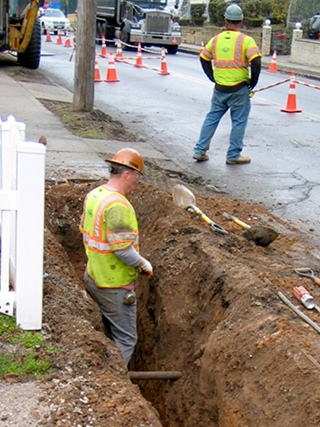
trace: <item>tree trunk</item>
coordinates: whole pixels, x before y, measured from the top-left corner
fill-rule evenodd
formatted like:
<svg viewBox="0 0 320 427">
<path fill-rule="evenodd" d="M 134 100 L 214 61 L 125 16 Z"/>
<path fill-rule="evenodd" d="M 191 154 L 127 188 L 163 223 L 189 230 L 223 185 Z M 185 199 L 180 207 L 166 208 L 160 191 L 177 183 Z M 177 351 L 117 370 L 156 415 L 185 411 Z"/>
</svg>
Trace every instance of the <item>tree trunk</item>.
<svg viewBox="0 0 320 427">
<path fill-rule="evenodd" d="M 77 32 L 75 58 L 74 88 L 73 97 L 73 111 L 90 111 L 93 109 L 94 101 L 94 78 L 95 56 L 96 17 L 97 0 L 78 0 L 77 23 Z"/>
</svg>

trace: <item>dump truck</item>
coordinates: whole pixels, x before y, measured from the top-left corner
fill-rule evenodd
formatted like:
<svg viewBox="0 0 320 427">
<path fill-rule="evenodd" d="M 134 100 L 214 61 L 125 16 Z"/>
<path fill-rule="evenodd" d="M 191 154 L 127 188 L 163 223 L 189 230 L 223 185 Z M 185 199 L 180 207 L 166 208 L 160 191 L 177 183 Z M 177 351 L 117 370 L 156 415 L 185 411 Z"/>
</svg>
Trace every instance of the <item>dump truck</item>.
<svg viewBox="0 0 320 427">
<path fill-rule="evenodd" d="M 152 46 L 165 47 L 169 54 L 175 54 L 181 41 L 181 29 L 178 21 L 172 12 L 167 6 L 167 0 L 97 0 L 96 36 L 98 41 L 104 37 L 108 40 L 120 39 L 125 45 L 137 45 L 139 42 L 143 47 Z M 177 9 L 178 2 L 174 7 Z"/>
<path fill-rule="evenodd" d="M 0 0 L 1 7 L 0 14 L 0 52 L 5 52 L 7 51 L 16 52 L 18 61 L 21 66 L 32 69 L 37 69 L 40 63 L 41 47 L 41 42 L 40 23 L 38 17 L 38 9 L 44 2 L 40 3 L 39 0 L 31 0 L 30 3 L 22 0 Z"/>
</svg>

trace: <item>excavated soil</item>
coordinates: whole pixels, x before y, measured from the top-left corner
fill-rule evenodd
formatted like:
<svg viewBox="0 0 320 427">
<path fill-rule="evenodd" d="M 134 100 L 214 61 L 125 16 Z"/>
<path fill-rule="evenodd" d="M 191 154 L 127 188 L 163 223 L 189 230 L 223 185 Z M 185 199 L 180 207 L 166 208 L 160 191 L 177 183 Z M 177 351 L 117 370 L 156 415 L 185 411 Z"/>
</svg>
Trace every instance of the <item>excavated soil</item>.
<svg viewBox="0 0 320 427">
<path fill-rule="evenodd" d="M 219 426 L 317 426 L 320 421 L 320 388 L 317 382 L 319 376 L 320 344 L 316 330 L 303 321 L 278 298 L 279 290 L 298 306 L 292 294 L 293 286 L 304 285 L 320 299 L 319 290 L 311 280 L 302 278 L 293 273 L 294 268 L 308 266 L 318 271 L 317 251 L 286 223 L 274 217 L 261 207 L 246 204 L 189 184 L 189 188 L 195 193 L 198 207 L 230 233 L 227 237 L 213 232 L 207 225 L 191 213 L 174 205 L 172 198 L 172 188 L 180 179 L 163 177 L 159 182 L 141 182 L 130 199 L 135 207 L 140 226 L 141 251 L 154 265 L 154 274 L 150 281 L 140 278 L 137 284 L 139 341 L 129 367 L 130 371 L 180 371 L 183 375 L 178 381 L 148 380 L 134 381 L 154 409 L 144 402 L 137 387 L 131 384 L 118 350 L 101 332 L 101 320 L 97 309 L 83 289 L 83 275 L 85 259 L 78 227 L 84 195 L 99 183 L 48 185 L 46 193 L 46 246 L 45 271 L 49 274 L 45 281 L 45 309 L 44 322 L 64 351 L 57 362 L 59 369 L 58 380 L 45 384 L 54 399 L 64 399 L 63 415 L 68 414 L 67 402 L 80 400 L 83 392 L 89 403 L 80 407 L 82 414 L 72 412 L 71 422 L 81 424 L 90 413 L 95 419 L 94 426 L 126 426 L 161 425 L 170 427 Z M 248 222 L 272 227 L 281 233 L 269 247 L 261 247 L 243 237 L 243 229 L 223 217 L 224 210 Z M 299 306 L 301 310 L 317 323 L 320 315 Z M 158 411 L 160 422 L 154 410 Z"/>
<path fill-rule="evenodd" d="M 309 279 L 299 277 L 292 271 L 299 267 L 309 267 L 320 275 L 319 253 L 298 230 L 272 215 L 260 205 L 251 205 L 214 192 L 210 189 L 155 170 L 150 163 L 142 180 L 130 198 L 136 210 L 140 229 L 141 253 L 153 263 L 154 274 L 150 280 L 139 278 L 136 287 L 138 299 L 138 343 L 129 367 L 129 371 L 179 371 L 183 376 L 177 380 L 130 380 L 119 349 L 103 335 L 100 315 L 96 306 L 86 294 L 83 284 L 85 257 L 78 226 L 84 197 L 98 182 L 72 183 L 46 186 L 43 333 L 62 349 L 55 359 L 56 373 L 44 379 L 39 385 L 46 393 L 41 402 L 47 405 L 50 413 L 39 423 L 46 426 L 171 427 L 319 426 L 320 420 L 320 342 L 318 332 L 284 304 L 278 295 L 279 290 L 316 324 L 320 324 L 319 314 L 314 310 L 307 311 L 294 297 L 292 291 L 295 286 L 304 285 L 320 302 L 320 288 Z M 205 222 L 186 210 L 174 205 L 171 191 L 176 183 L 184 184 L 194 192 L 197 204 L 208 216 L 230 233 L 226 236 L 214 233 Z M 225 211 L 252 225 L 263 225 L 276 229 L 280 236 L 266 248 L 245 239 L 241 227 L 223 217 Z"/>
</svg>

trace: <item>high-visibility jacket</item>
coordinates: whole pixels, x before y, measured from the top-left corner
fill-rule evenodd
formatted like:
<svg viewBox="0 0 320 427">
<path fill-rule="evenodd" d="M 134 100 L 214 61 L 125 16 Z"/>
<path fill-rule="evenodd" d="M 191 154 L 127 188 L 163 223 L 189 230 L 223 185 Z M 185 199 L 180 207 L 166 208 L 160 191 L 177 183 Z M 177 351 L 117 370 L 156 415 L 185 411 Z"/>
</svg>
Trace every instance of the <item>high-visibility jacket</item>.
<svg viewBox="0 0 320 427">
<path fill-rule="evenodd" d="M 253 38 L 237 31 L 224 31 L 211 39 L 207 44 L 201 53 L 201 57 L 205 60 L 209 61 L 213 60 L 214 66 L 214 74 L 213 76 L 216 83 L 223 86 L 234 86 L 244 82 L 250 81 L 249 70 L 250 62 L 254 59 L 261 56 L 260 52 Z"/>
<path fill-rule="evenodd" d="M 79 229 L 83 235 L 83 242 L 88 260 L 87 267 L 87 271 L 89 275 L 95 282 L 98 287 L 103 288 L 118 288 L 123 287 L 131 283 L 139 276 L 139 270 L 126 264 L 113 253 L 117 251 L 129 248 L 132 244 L 139 253 L 139 236 L 137 220 L 134 209 L 128 200 L 120 193 L 109 189 L 103 185 L 91 191 L 86 197 L 84 203 L 84 208 Z"/>
</svg>

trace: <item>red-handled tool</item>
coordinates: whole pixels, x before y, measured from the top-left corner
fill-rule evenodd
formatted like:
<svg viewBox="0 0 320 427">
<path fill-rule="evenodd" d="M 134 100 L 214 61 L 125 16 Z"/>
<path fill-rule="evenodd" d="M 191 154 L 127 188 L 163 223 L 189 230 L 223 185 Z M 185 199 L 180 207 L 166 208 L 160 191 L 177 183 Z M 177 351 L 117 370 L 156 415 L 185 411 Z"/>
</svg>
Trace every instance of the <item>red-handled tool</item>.
<svg viewBox="0 0 320 427">
<path fill-rule="evenodd" d="M 320 308 L 316 303 L 312 295 L 307 289 L 302 286 L 300 286 L 294 288 L 293 292 L 295 296 L 306 308 L 310 310 L 315 308 L 320 314 Z"/>
</svg>

